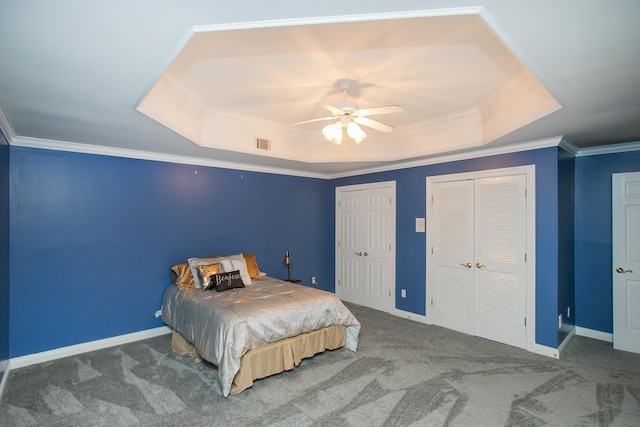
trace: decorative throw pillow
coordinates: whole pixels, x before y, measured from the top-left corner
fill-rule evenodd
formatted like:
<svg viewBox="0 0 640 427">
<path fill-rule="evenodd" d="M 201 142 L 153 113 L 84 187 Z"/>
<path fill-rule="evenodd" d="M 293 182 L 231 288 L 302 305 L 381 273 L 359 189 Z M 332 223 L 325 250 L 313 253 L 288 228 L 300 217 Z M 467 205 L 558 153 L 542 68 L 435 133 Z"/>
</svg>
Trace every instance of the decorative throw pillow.
<svg viewBox="0 0 640 427">
<path fill-rule="evenodd" d="M 201 284 L 202 291 L 205 291 L 211 289 L 210 281 L 210 277 L 221 272 L 221 268 L 220 263 L 214 263 L 216 264 L 199 265 L 196 267 L 198 274 L 198 278 Z"/>
<path fill-rule="evenodd" d="M 192 290 L 195 286 L 193 278 L 188 262 L 185 262 L 174 265 L 170 267 L 170 274 L 173 282 L 177 285 L 180 290 Z"/>
<path fill-rule="evenodd" d="M 238 270 L 240 273 L 243 282 L 245 286 L 253 284 L 250 277 L 247 269 L 247 265 L 244 257 L 239 258 L 235 258 L 223 257 L 220 261 L 222 267 L 222 271 L 226 273 Z"/>
<path fill-rule="evenodd" d="M 197 270 L 197 266 L 202 265 L 208 265 L 213 264 L 220 261 L 216 258 L 210 257 L 204 258 L 189 258 L 188 263 L 193 277 L 194 283 L 195 288 L 201 288 L 201 284 L 198 275 Z"/>
<path fill-rule="evenodd" d="M 249 253 L 244 255 L 246 263 L 248 272 L 251 280 L 259 280 L 261 276 L 260 275 L 260 271 L 258 267 L 257 261 L 254 253 Z"/>
<path fill-rule="evenodd" d="M 217 292 L 221 292 L 227 290 L 237 288 L 245 288 L 239 271 L 236 270 L 231 272 L 215 274 L 210 277 L 210 287 L 215 288 Z"/>
</svg>

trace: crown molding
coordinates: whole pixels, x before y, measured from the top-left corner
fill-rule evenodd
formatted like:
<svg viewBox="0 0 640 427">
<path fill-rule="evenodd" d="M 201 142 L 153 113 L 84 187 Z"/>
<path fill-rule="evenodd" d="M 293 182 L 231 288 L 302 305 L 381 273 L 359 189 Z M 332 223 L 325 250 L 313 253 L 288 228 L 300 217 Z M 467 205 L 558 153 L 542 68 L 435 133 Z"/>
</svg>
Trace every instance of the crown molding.
<svg viewBox="0 0 640 427">
<path fill-rule="evenodd" d="M 576 157 L 580 150 L 579 148 L 563 138 L 560 142 L 559 147 L 563 149 L 574 157 Z"/>
<path fill-rule="evenodd" d="M 6 139 L 10 146 L 12 143 L 15 139 L 16 135 L 3 109 L 0 106 L 0 130 Z"/>
<path fill-rule="evenodd" d="M 332 179 L 348 177 L 361 175 L 430 165 L 443 163 L 491 156 L 538 149 L 559 146 L 562 140 L 561 136 L 542 139 L 509 145 L 475 148 L 454 153 L 432 156 L 428 158 L 372 168 L 360 169 L 352 172 L 333 174 L 326 177 Z"/>
<path fill-rule="evenodd" d="M 485 11 L 483 7 L 479 6 L 471 6 L 469 7 L 458 7 L 434 9 L 410 10 L 406 11 L 388 12 L 370 13 L 343 15 L 332 15 L 316 17 L 297 18 L 242 22 L 234 23 L 224 23 L 197 25 L 191 27 L 185 36 L 186 39 L 194 33 L 203 32 L 236 30 L 281 27 L 287 26 L 344 23 L 367 21 L 431 17 L 446 16 L 469 15 L 482 15 Z"/>
<path fill-rule="evenodd" d="M 220 161 L 193 157 L 111 147 L 26 137 L 16 136 L 9 142 L 12 146 L 100 155 L 136 159 L 237 170 L 322 179 L 335 179 L 443 163 L 539 149 L 553 147 L 560 147 L 575 157 L 579 157 L 603 154 L 613 154 L 640 150 L 640 141 L 635 142 L 580 149 L 560 136 L 506 145 L 475 148 L 456 152 L 430 156 L 423 159 L 400 162 L 376 167 L 356 169 L 351 171 L 336 173 L 307 172 L 301 170 L 254 165 L 245 163 Z M 0 110 L 0 124 L 3 132 L 5 127 Z"/>
<path fill-rule="evenodd" d="M 136 159 L 200 166 L 255 172 L 270 173 L 274 174 L 326 179 L 326 174 L 318 173 L 282 168 L 255 165 L 244 163 L 223 161 L 145 151 L 86 144 L 17 136 L 12 143 L 13 146 L 71 152 Z"/>
<path fill-rule="evenodd" d="M 581 157 L 597 155 L 608 154 L 612 154 L 626 152 L 636 151 L 640 150 L 640 141 L 636 141 L 634 142 L 606 145 L 579 149 L 575 157 Z"/>
</svg>

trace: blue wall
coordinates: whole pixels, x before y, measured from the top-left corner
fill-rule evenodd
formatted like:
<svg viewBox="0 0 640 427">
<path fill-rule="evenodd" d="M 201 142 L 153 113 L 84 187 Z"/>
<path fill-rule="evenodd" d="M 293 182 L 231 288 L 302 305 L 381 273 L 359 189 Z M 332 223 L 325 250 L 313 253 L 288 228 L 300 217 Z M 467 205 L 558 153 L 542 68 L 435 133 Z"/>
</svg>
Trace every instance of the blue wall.
<svg viewBox="0 0 640 427">
<path fill-rule="evenodd" d="M 9 299 L 10 295 L 9 274 L 9 171 L 9 147 L 6 140 L 0 131 L 0 243 L 0 380 L 1 382 L 5 372 L 9 357 Z"/>
<path fill-rule="evenodd" d="M 575 309 L 574 244 L 575 236 L 574 232 L 575 198 L 575 157 L 560 148 L 559 152 L 558 189 L 558 203 L 559 213 L 558 230 L 559 236 L 558 265 L 558 304 L 557 315 L 563 315 L 563 325 L 558 334 L 558 345 L 567 336 L 575 323 Z M 568 316 L 567 307 L 570 311 L 570 317 Z"/>
<path fill-rule="evenodd" d="M 336 186 L 393 180 L 397 181 L 396 284 L 406 289 L 410 298 L 402 299 L 396 291 L 396 308 L 425 315 L 425 233 L 415 233 L 415 218 L 426 216 L 426 176 L 535 164 L 536 168 L 537 343 L 552 347 L 558 345 L 557 316 L 571 306 L 576 325 L 604 332 L 612 332 L 611 283 L 611 173 L 640 170 L 640 152 L 569 159 L 561 149 L 551 148 L 398 170 L 332 180 L 324 180 L 6 146 L 6 141 L 0 140 L 0 196 L 10 208 L 0 212 L 0 361 L 13 357 L 161 326 L 161 321 L 153 317 L 169 280 L 168 267 L 189 257 L 248 251 L 256 252 L 261 269 L 278 278 L 287 275 L 281 261 L 285 250 L 292 251 L 294 276 L 309 282 L 311 276 L 317 276 L 322 289 L 334 291 L 334 203 Z M 575 185 L 575 216 L 571 219 L 571 196 Z M 571 251 L 575 250 L 575 269 L 569 268 Z M 574 220 L 575 240 L 570 236 Z"/>
<path fill-rule="evenodd" d="M 193 256 L 219 255 L 254 251 L 261 269 L 274 277 L 287 277 L 282 263 L 286 249 L 291 252 L 294 276 L 309 282 L 316 275 L 322 288 L 333 283 L 333 237 L 329 231 L 334 211 L 329 201 L 330 185 L 325 180 L 111 157 L 14 147 L 10 147 L 11 182 L 10 187 L 10 263 L 11 273 L 10 356 L 14 357 L 161 326 L 162 321 L 153 315 L 160 306 L 163 292 L 169 282 L 169 266 Z"/>
<path fill-rule="evenodd" d="M 612 198 L 612 173 L 640 171 L 640 151 L 584 157 L 575 158 L 576 177 L 575 222 L 575 283 L 576 325 L 581 327 L 609 333 L 613 333 L 612 294 L 612 212 L 611 208 Z"/>
<path fill-rule="evenodd" d="M 396 297 L 395 308 L 422 315 L 426 314 L 426 234 L 415 232 L 415 218 L 426 217 L 426 177 L 438 175 L 535 164 L 536 170 L 536 256 L 537 260 L 536 277 L 536 343 L 557 348 L 558 260 L 558 147 L 543 149 L 411 168 L 332 180 L 333 191 L 339 186 L 385 181 L 396 181 Z M 405 299 L 400 297 L 399 288 L 405 288 L 409 297 Z M 335 229 L 335 220 L 332 225 Z"/>
</svg>

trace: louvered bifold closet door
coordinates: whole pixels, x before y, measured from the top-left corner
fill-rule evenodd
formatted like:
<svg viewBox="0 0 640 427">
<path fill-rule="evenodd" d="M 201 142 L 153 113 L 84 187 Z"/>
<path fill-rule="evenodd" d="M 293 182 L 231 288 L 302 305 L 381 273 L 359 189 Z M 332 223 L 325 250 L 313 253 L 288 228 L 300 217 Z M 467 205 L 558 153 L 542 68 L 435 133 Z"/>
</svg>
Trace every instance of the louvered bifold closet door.
<svg viewBox="0 0 640 427">
<path fill-rule="evenodd" d="M 475 185 L 475 260 L 474 264 L 475 278 L 475 335 L 519 347 L 525 347 L 526 343 L 525 317 L 526 307 L 525 287 L 526 279 L 525 261 L 526 245 L 526 177 L 522 175 L 477 179 Z"/>
<path fill-rule="evenodd" d="M 473 301 L 474 289 L 473 282 L 474 268 L 472 267 L 474 246 L 474 180 L 469 180 L 437 183 L 433 185 L 433 204 L 438 207 L 434 211 L 432 220 L 436 234 L 433 249 L 435 272 L 435 284 L 431 305 L 433 309 L 433 323 L 441 326 L 470 334 L 474 334 Z"/>
</svg>

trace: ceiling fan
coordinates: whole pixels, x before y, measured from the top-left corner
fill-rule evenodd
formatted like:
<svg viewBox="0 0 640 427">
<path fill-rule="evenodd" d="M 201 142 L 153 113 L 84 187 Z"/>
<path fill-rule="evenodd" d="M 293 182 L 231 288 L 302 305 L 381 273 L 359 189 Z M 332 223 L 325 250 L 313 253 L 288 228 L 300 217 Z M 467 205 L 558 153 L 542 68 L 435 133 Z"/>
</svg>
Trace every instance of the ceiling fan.
<svg viewBox="0 0 640 427">
<path fill-rule="evenodd" d="M 366 116 L 403 112 L 401 106 L 393 105 L 376 107 L 364 109 L 359 109 L 357 104 L 346 102 L 346 96 L 347 92 L 352 86 L 353 82 L 349 80 L 340 80 L 337 85 L 343 92 L 343 101 L 335 106 L 327 104 L 318 103 L 317 105 L 331 112 L 331 116 L 295 123 L 292 125 L 298 125 L 320 121 L 335 120 L 339 120 L 337 122 L 326 126 L 322 129 L 323 137 L 337 145 L 342 143 L 344 132 L 358 144 L 368 136 L 358 125 L 365 126 L 386 133 L 393 131 L 393 127 L 372 119 Z"/>
</svg>

